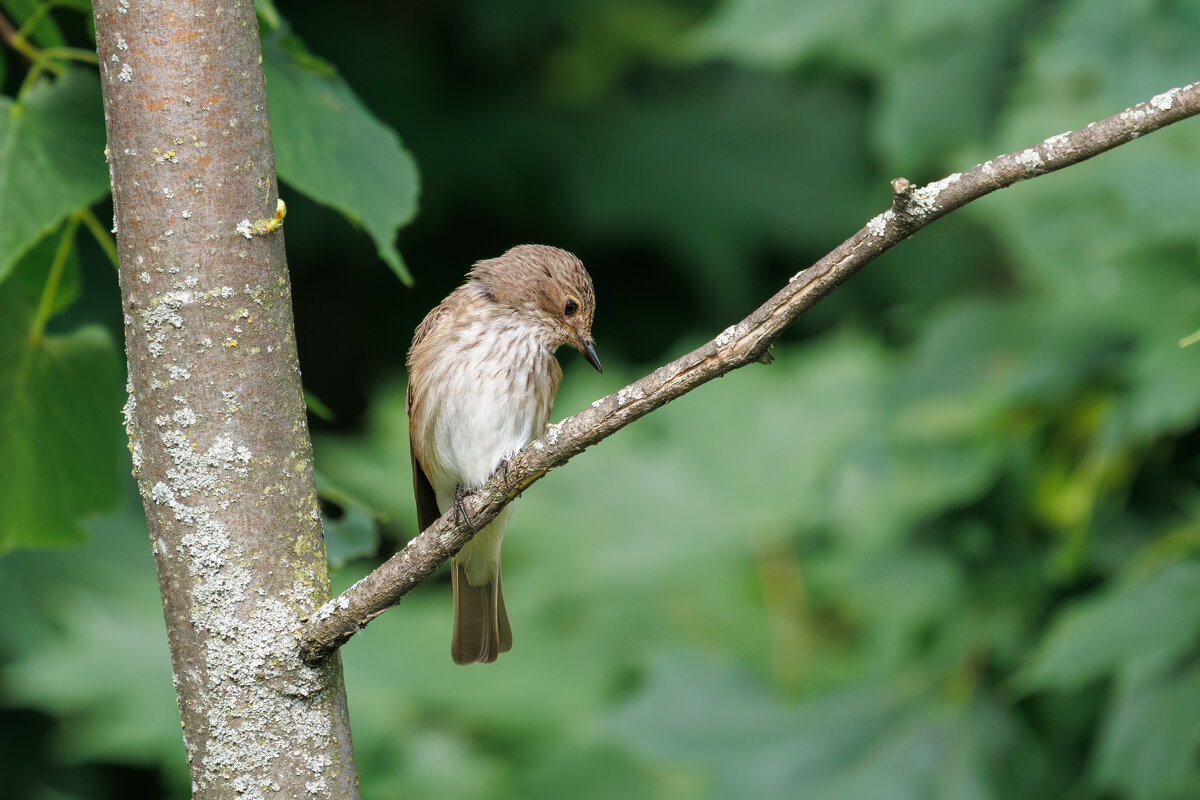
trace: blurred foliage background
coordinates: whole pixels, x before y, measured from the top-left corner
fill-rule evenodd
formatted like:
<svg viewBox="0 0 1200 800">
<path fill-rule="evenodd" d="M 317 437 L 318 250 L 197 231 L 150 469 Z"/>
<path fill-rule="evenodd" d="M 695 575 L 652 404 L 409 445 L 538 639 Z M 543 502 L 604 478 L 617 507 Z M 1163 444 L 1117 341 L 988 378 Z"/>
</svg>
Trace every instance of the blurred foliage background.
<svg viewBox="0 0 1200 800">
<path fill-rule="evenodd" d="M 602 443 L 521 499 L 504 552 L 516 648 L 489 668 L 455 668 L 449 660 L 449 583 L 429 582 L 343 649 L 364 796 L 523 797 L 1176 800 L 1200 795 L 1200 349 L 1179 344 L 1200 325 L 1200 127 L 1189 121 L 1086 163 L 978 201 L 888 253 L 802 319 L 775 348 L 776 361 L 706 386 Z M 590 266 L 600 300 L 595 334 L 607 369 L 600 377 L 567 350 L 558 419 L 720 331 L 887 206 L 892 176 L 924 182 L 1109 115 L 1200 75 L 1200 6 L 1186 0 L 841 0 L 634 0 L 470 2 L 379 3 L 343 9 L 307 2 L 259 6 L 304 378 L 319 413 L 313 422 L 335 589 L 346 587 L 415 534 L 403 402 L 403 359 L 414 326 L 476 260 L 530 240 L 571 248 Z M 120 431 L 120 304 L 110 245 L 103 127 L 88 4 L 83 0 L 0 0 L 10 27 L 0 52 L 0 674 L 0 769 L 6 797 L 46 800 L 189 796 L 153 565 Z"/>
</svg>

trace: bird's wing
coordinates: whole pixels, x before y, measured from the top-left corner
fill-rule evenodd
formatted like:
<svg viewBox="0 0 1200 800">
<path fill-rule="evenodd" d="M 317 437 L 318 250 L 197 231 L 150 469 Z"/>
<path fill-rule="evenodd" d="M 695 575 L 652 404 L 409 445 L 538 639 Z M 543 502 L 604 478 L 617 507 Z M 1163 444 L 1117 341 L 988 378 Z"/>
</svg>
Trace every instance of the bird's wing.
<svg viewBox="0 0 1200 800">
<path fill-rule="evenodd" d="M 441 516 L 436 499 L 436 495 L 429 479 L 419 461 L 413 445 L 413 434 L 411 425 L 413 406 L 413 396 L 410 367 L 410 380 L 406 395 L 406 412 L 410 420 L 410 451 L 412 463 L 413 480 L 419 528 L 422 532 Z M 444 302 L 429 313 L 415 331 L 412 348 L 416 348 L 436 326 L 445 311 Z"/>
<path fill-rule="evenodd" d="M 436 496 L 429 480 L 419 462 L 415 453 L 412 449 L 410 439 L 410 449 L 412 460 L 414 491 L 416 503 L 419 528 L 422 532 L 441 516 L 436 500 Z"/>
</svg>

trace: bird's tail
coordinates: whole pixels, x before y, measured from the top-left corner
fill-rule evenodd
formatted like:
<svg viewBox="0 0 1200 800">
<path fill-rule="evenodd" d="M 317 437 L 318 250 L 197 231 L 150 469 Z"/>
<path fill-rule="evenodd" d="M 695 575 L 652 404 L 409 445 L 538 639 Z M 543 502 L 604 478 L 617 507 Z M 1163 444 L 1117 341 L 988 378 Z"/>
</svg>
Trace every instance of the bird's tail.
<svg viewBox="0 0 1200 800">
<path fill-rule="evenodd" d="M 500 653 L 510 651 L 512 644 L 512 635 L 504 603 L 499 559 L 497 558 L 492 579 L 479 586 L 471 585 L 464 567 L 456 557 L 452 563 L 453 611 L 452 657 L 456 664 L 468 664 L 476 662 L 493 663 Z"/>
</svg>

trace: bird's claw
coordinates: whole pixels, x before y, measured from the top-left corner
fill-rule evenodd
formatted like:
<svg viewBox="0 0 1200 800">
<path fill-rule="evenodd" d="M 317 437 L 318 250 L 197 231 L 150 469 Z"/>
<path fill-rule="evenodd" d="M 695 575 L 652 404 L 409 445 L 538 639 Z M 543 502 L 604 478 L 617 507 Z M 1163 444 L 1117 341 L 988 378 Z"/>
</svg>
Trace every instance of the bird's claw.
<svg viewBox="0 0 1200 800">
<path fill-rule="evenodd" d="M 460 524 L 460 514 L 462 520 L 465 520 L 468 525 L 473 531 L 475 527 L 473 522 L 467 512 L 463 501 L 468 492 L 464 489 L 461 484 L 456 484 L 455 495 L 453 504 L 454 512 L 454 520 L 456 525 Z"/>
</svg>

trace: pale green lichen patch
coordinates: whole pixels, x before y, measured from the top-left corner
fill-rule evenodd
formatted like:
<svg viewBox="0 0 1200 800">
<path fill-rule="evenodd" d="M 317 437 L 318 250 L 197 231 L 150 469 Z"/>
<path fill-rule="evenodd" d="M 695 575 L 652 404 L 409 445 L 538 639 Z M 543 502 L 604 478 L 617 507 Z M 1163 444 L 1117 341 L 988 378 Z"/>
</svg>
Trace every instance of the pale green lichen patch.
<svg viewBox="0 0 1200 800">
<path fill-rule="evenodd" d="M 171 291 L 151 300 L 149 309 L 143 313 L 143 329 L 147 334 L 149 342 L 149 351 L 152 357 L 157 358 L 164 352 L 167 332 L 171 329 L 181 329 L 184 324 L 183 317 L 179 312 L 184 306 L 193 301 L 194 296 L 191 291 Z"/>
<path fill-rule="evenodd" d="M 875 237 L 881 237 L 885 234 L 888 221 L 892 219 L 894 215 L 893 210 L 890 209 L 874 217 L 868 222 L 866 227 L 869 234 Z"/>
<path fill-rule="evenodd" d="M 1065 132 L 1046 138 L 1043 142 L 1047 157 L 1056 157 L 1068 142 L 1070 136 L 1070 132 Z"/>
<path fill-rule="evenodd" d="M 1042 157 L 1035 149 L 1029 148 L 1016 155 L 1016 160 L 1024 169 L 1028 173 L 1036 174 L 1040 172 L 1044 165 Z"/>
<path fill-rule="evenodd" d="M 197 783 L 202 784 L 228 784 L 242 797 L 256 800 L 270 796 L 276 775 L 286 761 L 298 761 L 294 768 L 306 771 L 306 786 L 324 786 L 324 772 L 333 764 L 328 752 L 333 726 L 324 704 L 325 679 L 322 670 L 302 664 L 296 652 L 293 632 L 300 624 L 291 604 L 272 597 L 260 597 L 250 601 L 252 608 L 245 616 L 225 616 L 219 621 L 228 623 L 225 636 L 211 637 L 205 654 L 210 677 L 224 701 L 209 711 L 210 734 Z M 234 570 L 230 584 L 221 588 L 244 592 L 250 580 L 248 570 Z M 295 760 L 294 749 L 308 744 L 306 755 Z M 300 740 L 283 732 L 302 731 Z"/>
<path fill-rule="evenodd" d="M 910 212 L 916 217 L 925 217 L 937 211 L 939 207 L 939 199 L 942 193 L 950 186 L 958 182 L 962 178 L 961 173 L 954 173 L 949 176 L 916 189 L 912 194 L 913 203 Z"/>
<path fill-rule="evenodd" d="M 203 452 L 199 452 L 182 428 L 175 428 L 161 433 L 161 440 L 174 465 L 167 473 L 173 489 L 181 496 L 186 497 L 194 491 L 205 494 L 212 494 L 223 490 L 224 473 L 231 472 L 240 477 L 247 476 L 247 467 L 252 459 L 252 452 L 243 445 L 234 445 L 232 439 L 226 436 L 218 436 L 214 444 Z"/>
<path fill-rule="evenodd" d="M 295 644 L 301 609 L 310 610 L 314 604 L 306 581 L 296 581 L 284 596 L 272 596 L 257 584 L 254 565 L 257 554 L 247 553 L 235 542 L 223 512 L 236 507 L 240 497 L 233 488 L 248 475 L 254 454 L 228 436 L 220 436 L 202 452 L 191 442 L 181 425 L 161 432 L 160 437 L 174 465 L 150 493 L 153 503 L 167 507 L 179 523 L 189 528 L 179 540 L 193 581 L 191 621 L 204 638 L 205 675 L 213 700 L 206 713 L 207 732 L 202 746 L 188 741 L 188 752 L 200 762 L 192 764 L 197 793 L 218 785 L 232 787 L 242 799 L 259 800 L 274 796 L 281 769 L 298 770 L 310 792 L 327 793 L 326 772 L 334 765 L 331 757 L 333 732 L 325 670 L 301 663 Z M 188 419 L 186 404 L 169 421 Z"/>
<path fill-rule="evenodd" d="M 256 304 L 260 306 L 264 305 L 264 300 L 266 296 L 266 292 L 260 285 L 252 288 L 249 284 L 245 284 L 242 292 Z"/>
<path fill-rule="evenodd" d="M 1169 111 L 1173 106 L 1175 96 L 1182 90 L 1179 88 L 1175 88 L 1155 96 L 1149 101 L 1149 105 L 1154 109 L 1160 111 Z"/>
<path fill-rule="evenodd" d="M 134 427 L 134 417 L 137 407 L 137 400 L 133 390 L 132 383 L 128 379 L 126 385 L 127 399 L 122 409 L 123 421 L 126 431 L 132 439 Z"/>
<path fill-rule="evenodd" d="M 729 326 L 724 330 L 715 338 L 714 343 L 718 348 L 722 348 L 729 344 L 733 339 L 735 335 L 735 326 Z M 624 405 L 624 389 L 618 396 L 618 405 Z"/>
<path fill-rule="evenodd" d="M 241 410 L 241 406 L 238 400 L 238 395 L 236 391 L 222 391 L 222 398 L 224 405 L 224 410 L 226 415 L 225 420 L 237 414 Z"/>
<path fill-rule="evenodd" d="M 140 472 L 143 462 L 143 449 L 135 434 L 135 427 L 134 420 L 137 407 L 137 401 L 133 389 L 132 383 L 127 380 L 126 387 L 127 399 L 122 409 L 123 422 L 127 436 L 129 449 L 131 454 L 133 470 L 135 477 Z"/>
<path fill-rule="evenodd" d="M 191 408 L 186 407 L 173 413 L 173 421 L 181 428 L 186 428 L 195 424 L 197 420 L 197 416 Z"/>
</svg>

